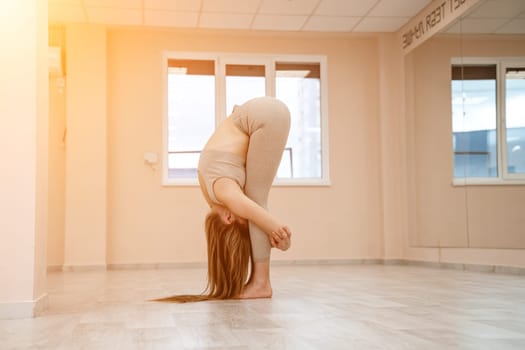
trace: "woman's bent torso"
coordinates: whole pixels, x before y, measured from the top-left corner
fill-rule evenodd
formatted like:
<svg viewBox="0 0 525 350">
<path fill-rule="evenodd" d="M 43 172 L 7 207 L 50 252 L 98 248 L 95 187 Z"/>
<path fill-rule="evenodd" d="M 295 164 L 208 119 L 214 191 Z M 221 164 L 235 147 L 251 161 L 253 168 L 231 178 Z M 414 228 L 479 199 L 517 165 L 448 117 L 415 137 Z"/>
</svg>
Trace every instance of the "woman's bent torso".
<svg viewBox="0 0 525 350">
<path fill-rule="evenodd" d="M 249 141 L 249 136 L 239 129 L 234 123 L 231 117 L 223 121 L 215 131 L 205 146 L 203 151 L 210 150 L 231 153 L 245 159 L 247 153 Z"/>
<path fill-rule="evenodd" d="M 210 205 L 213 203 L 220 204 L 215 195 L 214 190 L 214 182 L 220 178 L 224 177 L 229 178 L 237 182 L 242 189 L 245 183 L 245 168 L 246 158 L 249 142 L 249 136 L 246 134 L 235 125 L 231 117 L 221 123 L 208 141 L 203 150 L 199 162 L 199 181 L 201 189 L 205 198 Z"/>
</svg>

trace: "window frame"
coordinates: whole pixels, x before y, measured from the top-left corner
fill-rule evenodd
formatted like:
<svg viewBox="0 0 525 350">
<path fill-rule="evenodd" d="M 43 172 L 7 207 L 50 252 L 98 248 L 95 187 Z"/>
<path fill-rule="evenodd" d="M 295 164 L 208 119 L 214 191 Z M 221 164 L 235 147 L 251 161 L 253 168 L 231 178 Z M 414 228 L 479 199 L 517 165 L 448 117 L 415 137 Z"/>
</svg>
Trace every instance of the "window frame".
<svg viewBox="0 0 525 350">
<path fill-rule="evenodd" d="M 517 65 L 525 67 L 525 58 L 519 57 L 455 57 L 451 59 L 451 67 L 455 65 L 496 65 L 496 130 L 497 152 L 498 162 L 497 160 L 498 177 L 455 177 L 452 172 L 452 184 L 455 186 L 480 185 L 525 185 L 525 174 L 508 174 L 507 151 L 506 102 L 505 70 L 509 67 Z M 452 90 L 449 95 L 452 97 Z M 453 135 L 454 130 L 450 129 Z M 454 156 L 451 161 L 454 162 Z"/>
<path fill-rule="evenodd" d="M 199 186 L 198 178 L 169 178 L 168 173 L 168 59 L 213 60 L 215 64 L 215 127 L 228 116 L 226 109 L 226 64 L 265 65 L 266 95 L 275 97 L 276 91 L 275 66 L 276 62 L 291 63 L 316 63 L 320 65 L 320 94 L 321 158 L 321 170 L 322 176 L 318 178 L 275 178 L 273 186 L 330 186 L 329 145 L 328 114 L 328 88 L 327 57 L 323 55 L 307 55 L 231 53 L 185 52 L 173 51 L 163 51 L 162 56 L 162 116 L 163 120 L 162 127 L 162 186 Z"/>
</svg>

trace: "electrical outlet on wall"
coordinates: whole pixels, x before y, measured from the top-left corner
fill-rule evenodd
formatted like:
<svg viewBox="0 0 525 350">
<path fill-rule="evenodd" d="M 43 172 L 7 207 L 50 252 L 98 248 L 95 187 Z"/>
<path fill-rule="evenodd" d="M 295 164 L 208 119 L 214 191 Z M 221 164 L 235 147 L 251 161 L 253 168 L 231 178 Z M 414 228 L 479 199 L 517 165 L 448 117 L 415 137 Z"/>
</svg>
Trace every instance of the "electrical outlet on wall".
<svg viewBox="0 0 525 350">
<path fill-rule="evenodd" d="M 157 153 L 153 152 L 145 152 L 144 154 L 144 158 L 145 162 L 151 165 L 153 165 L 157 163 L 158 161 L 158 157 Z"/>
</svg>

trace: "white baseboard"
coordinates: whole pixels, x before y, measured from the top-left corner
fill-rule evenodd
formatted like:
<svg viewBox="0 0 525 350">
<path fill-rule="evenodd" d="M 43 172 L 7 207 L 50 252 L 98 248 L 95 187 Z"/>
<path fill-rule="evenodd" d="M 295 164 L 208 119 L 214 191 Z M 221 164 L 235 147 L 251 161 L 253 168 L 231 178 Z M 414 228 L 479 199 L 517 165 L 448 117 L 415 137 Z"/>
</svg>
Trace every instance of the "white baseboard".
<svg viewBox="0 0 525 350">
<path fill-rule="evenodd" d="M 207 262 L 186 262 L 184 263 L 126 263 L 108 264 L 107 267 L 108 270 L 138 270 L 161 269 L 186 268 L 203 268 L 207 267 Z"/>
<path fill-rule="evenodd" d="M 42 315 L 45 310 L 47 306 L 47 302 L 48 296 L 46 292 L 38 298 L 34 300 L 26 301 L 8 302 L 4 302 L 0 303 L 0 319 L 16 319 L 31 318 L 36 317 Z"/>
<path fill-rule="evenodd" d="M 383 264 L 383 259 L 300 259 L 298 260 L 271 260 L 271 265 L 274 266 L 303 265 L 365 265 Z M 178 263 L 127 263 L 107 264 L 107 270 L 132 270 L 155 269 L 186 268 L 203 268 L 207 267 L 207 262 L 182 262 Z"/>
<path fill-rule="evenodd" d="M 382 259 L 300 259 L 298 260 L 272 260 L 271 263 L 272 266 L 277 266 L 300 265 L 369 265 L 382 264 Z"/>
<path fill-rule="evenodd" d="M 508 266 L 500 265 L 471 264 L 462 263 L 440 262 L 429 261 L 409 260 L 404 260 L 402 265 L 407 265 L 424 267 L 437 268 L 459 270 L 470 271 L 474 272 L 497 273 L 502 274 L 521 275 L 525 275 L 525 267 Z"/>
<path fill-rule="evenodd" d="M 106 271 L 107 269 L 107 265 L 105 264 L 98 264 L 94 265 L 63 265 L 61 271 L 64 272 L 80 272 L 99 271 Z"/>
<path fill-rule="evenodd" d="M 399 258 L 390 258 L 386 259 L 378 258 L 364 258 L 360 259 L 308 259 L 286 260 L 271 260 L 271 266 L 330 265 L 404 265 L 437 268 L 483 272 L 488 272 L 518 275 L 525 275 L 525 267 L 458 263 L 415 260 L 410 260 Z M 181 262 L 179 263 L 118 263 L 103 265 L 70 265 L 66 266 L 54 265 L 48 266 L 48 272 L 74 272 L 95 271 L 118 270 L 136 270 L 159 269 L 192 268 L 206 268 L 207 262 Z"/>
</svg>

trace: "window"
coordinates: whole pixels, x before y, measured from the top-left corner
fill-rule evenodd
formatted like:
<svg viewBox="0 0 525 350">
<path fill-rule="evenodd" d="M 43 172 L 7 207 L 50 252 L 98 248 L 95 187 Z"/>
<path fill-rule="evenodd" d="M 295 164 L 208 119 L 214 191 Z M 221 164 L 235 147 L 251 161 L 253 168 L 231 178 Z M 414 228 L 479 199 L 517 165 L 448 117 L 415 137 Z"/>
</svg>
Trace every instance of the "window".
<svg viewBox="0 0 525 350">
<path fill-rule="evenodd" d="M 207 140 L 209 135 L 214 131 L 215 125 L 213 118 L 202 118 L 202 115 L 213 116 L 215 112 L 215 65 L 213 61 L 207 60 L 185 60 L 169 59 L 167 73 L 167 101 L 168 120 L 167 137 L 168 141 L 167 150 L 168 178 L 174 179 L 181 178 L 193 178 L 197 177 L 196 167 L 198 163 L 199 155 Z"/>
<path fill-rule="evenodd" d="M 477 65 L 475 66 L 452 66 L 452 104 L 453 126 L 454 162 L 454 177 L 498 177 L 497 164 L 496 123 L 496 65 Z"/>
<path fill-rule="evenodd" d="M 226 102 L 227 104 L 226 111 L 231 112 L 235 105 L 239 105 L 255 96 L 262 96 L 266 95 L 266 80 L 265 65 L 242 65 L 226 64 Z"/>
<path fill-rule="evenodd" d="M 460 64 L 452 64 L 452 118 L 454 161 L 454 179 L 463 179 L 455 183 L 471 182 L 479 184 L 512 182 L 512 180 L 525 180 L 525 63 L 516 65 L 504 60 L 463 60 Z"/>
<path fill-rule="evenodd" d="M 505 67 L 505 97 L 504 101 L 505 105 L 505 117 L 506 125 L 505 129 L 506 153 L 506 166 L 508 175 L 525 175 L 525 64 L 521 66 L 515 66 Z"/>
<path fill-rule="evenodd" d="M 320 104 L 321 98 L 320 94 L 321 90 L 320 64 L 305 64 L 277 62 L 275 66 L 276 76 L 276 97 L 285 102 L 290 110 L 292 116 L 292 125 L 286 150 L 287 154 L 283 158 L 278 176 L 285 177 L 314 178 L 322 178 L 321 131 L 321 113 Z M 287 156 L 291 160 L 286 163 Z"/>
<path fill-rule="evenodd" d="M 277 184 L 319 185 L 329 184 L 328 169 L 328 144 L 327 135 L 325 57 L 298 56 L 218 55 L 165 53 L 165 63 L 164 77 L 165 85 L 164 150 L 164 184 L 197 184 L 197 166 L 201 150 L 217 125 L 231 113 L 235 105 L 239 105 L 252 98 L 265 95 L 274 96 L 282 100 L 290 108 L 292 122 L 289 137 L 277 175 Z"/>
</svg>

